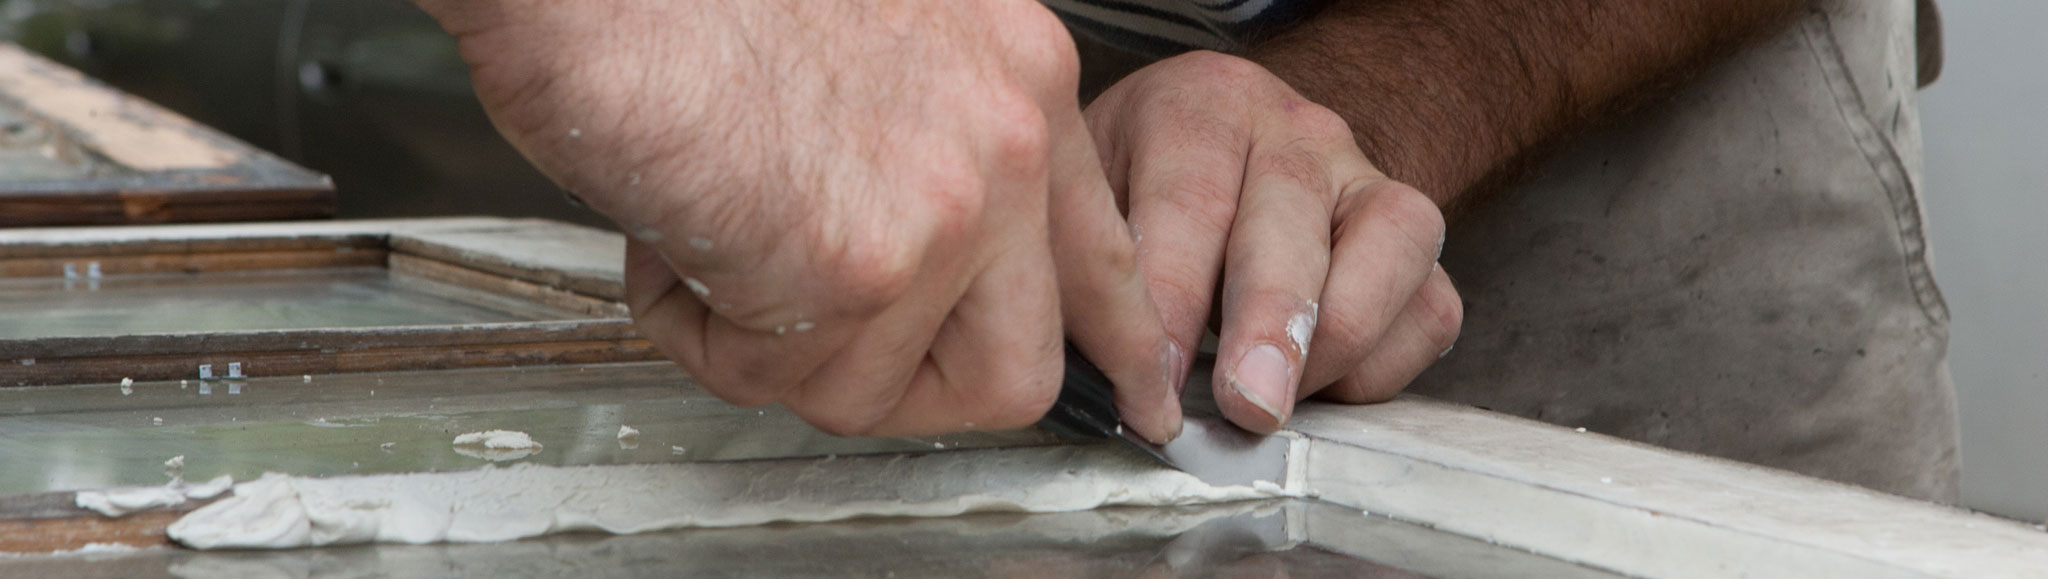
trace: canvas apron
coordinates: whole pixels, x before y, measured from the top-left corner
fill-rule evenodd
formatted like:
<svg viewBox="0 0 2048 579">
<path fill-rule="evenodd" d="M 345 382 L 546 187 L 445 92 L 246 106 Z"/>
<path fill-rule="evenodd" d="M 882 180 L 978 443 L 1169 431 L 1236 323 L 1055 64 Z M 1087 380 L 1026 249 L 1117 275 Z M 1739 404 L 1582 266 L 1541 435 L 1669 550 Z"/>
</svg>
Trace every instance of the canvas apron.
<svg viewBox="0 0 2048 579">
<path fill-rule="evenodd" d="M 1920 200 L 1920 138 L 1917 121 L 1915 5 L 1912 0 L 1847 0 L 1817 9 L 1778 36 L 1704 73 L 1667 100 L 1576 139 L 1523 185 L 1489 199 L 1455 224 L 1442 262 L 1466 300 L 1466 322 L 1455 350 L 1412 384 L 1408 391 L 1672 448 L 1767 465 L 1913 497 L 1952 503 L 1958 499 L 1956 408 L 1946 365 L 1949 314 L 1930 272 Z"/>
</svg>

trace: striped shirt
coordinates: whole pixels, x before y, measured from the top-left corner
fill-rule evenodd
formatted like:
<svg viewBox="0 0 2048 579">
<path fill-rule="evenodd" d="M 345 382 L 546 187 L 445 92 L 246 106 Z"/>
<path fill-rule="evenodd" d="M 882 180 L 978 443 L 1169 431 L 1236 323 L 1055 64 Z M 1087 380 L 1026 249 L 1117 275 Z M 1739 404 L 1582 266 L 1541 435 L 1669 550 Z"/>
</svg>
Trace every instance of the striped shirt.
<svg viewBox="0 0 2048 579">
<path fill-rule="evenodd" d="M 1323 0 L 1041 0 L 1075 32 L 1123 49 L 1160 58 L 1197 48 L 1231 52 L 1251 41 L 1278 32 L 1308 16 Z"/>
</svg>

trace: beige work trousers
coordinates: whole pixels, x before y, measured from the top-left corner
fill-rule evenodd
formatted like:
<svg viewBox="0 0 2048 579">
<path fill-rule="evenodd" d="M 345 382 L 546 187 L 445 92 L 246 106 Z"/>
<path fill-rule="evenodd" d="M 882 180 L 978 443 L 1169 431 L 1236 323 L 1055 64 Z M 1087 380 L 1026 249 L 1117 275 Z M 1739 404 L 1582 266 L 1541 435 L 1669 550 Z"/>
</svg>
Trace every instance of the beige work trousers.
<svg viewBox="0 0 2048 579">
<path fill-rule="evenodd" d="M 1915 6 L 1913 0 L 1845 0 L 1818 8 L 1780 35 L 1706 71 L 1670 98 L 1575 139 L 1523 185 L 1486 200 L 1453 226 L 1443 261 L 1466 300 L 1465 328 L 1453 352 L 1417 380 L 1408 391 L 1668 447 L 1776 467 L 1916 498 L 1952 503 L 1958 499 L 1957 431 L 1954 396 L 1945 365 L 1949 314 L 1930 272 L 1920 191 L 1920 140 L 1916 111 Z"/>
</svg>

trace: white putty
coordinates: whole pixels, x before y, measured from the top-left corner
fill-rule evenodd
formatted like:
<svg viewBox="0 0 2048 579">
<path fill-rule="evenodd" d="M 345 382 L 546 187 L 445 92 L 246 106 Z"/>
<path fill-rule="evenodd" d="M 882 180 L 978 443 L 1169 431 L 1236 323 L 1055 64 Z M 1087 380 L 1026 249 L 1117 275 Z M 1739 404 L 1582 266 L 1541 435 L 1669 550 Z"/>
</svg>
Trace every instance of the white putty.
<svg viewBox="0 0 2048 579">
<path fill-rule="evenodd" d="M 1196 478 L 1108 447 L 1033 447 L 1002 450 L 843 458 L 569 467 L 550 467 L 527 464 L 452 473 L 423 473 L 306 479 L 274 473 L 236 486 L 235 496 L 191 512 L 169 527 L 167 536 L 191 548 L 279 548 L 366 543 L 495 542 L 572 531 L 634 533 L 689 527 L 730 527 L 782 522 L 818 522 L 870 516 L 944 517 L 973 512 L 1065 512 L 1117 505 L 1162 506 L 1236 501 L 1277 497 L 1273 489 L 1210 486 Z"/>
<path fill-rule="evenodd" d="M 713 241 L 708 238 L 702 237 L 693 237 L 687 238 L 687 243 L 694 249 L 700 251 L 709 251 L 713 249 L 714 245 Z"/>
<path fill-rule="evenodd" d="M 178 480 L 162 486 L 117 488 L 113 489 L 79 491 L 74 496 L 74 503 L 77 507 L 94 511 L 109 517 L 120 517 L 133 512 L 179 505 L 190 499 L 207 499 L 218 495 L 228 489 L 234 482 L 231 476 L 223 475 L 205 483 L 194 485 Z"/>
<path fill-rule="evenodd" d="M 800 332 L 807 332 L 815 328 L 816 326 L 815 322 L 805 321 L 801 321 L 796 323 L 792 326 L 795 331 Z"/>
<path fill-rule="evenodd" d="M 452 443 L 459 446 L 466 445 L 480 445 L 487 448 L 512 449 L 519 448 L 540 448 L 541 445 L 524 432 L 505 430 L 491 430 L 487 431 L 467 433 L 457 436 Z"/>
<path fill-rule="evenodd" d="M 636 450 L 639 446 L 639 439 L 640 431 L 632 427 L 625 425 L 621 425 L 617 434 L 617 442 L 620 449 L 625 450 Z"/>
<path fill-rule="evenodd" d="M 1288 336 L 1296 348 L 1298 354 L 1305 358 L 1309 351 L 1309 344 L 1314 332 L 1319 314 L 1319 305 L 1312 300 L 1307 303 L 1311 309 L 1307 312 L 1299 312 L 1292 316 L 1287 323 L 1286 329 Z"/>
<path fill-rule="evenodd" d="M 164 423 L 162 417 L 152 417 L 152 425 L 157 426 L 162 426 Z"/>
<path fill-rule="evenodd" d="M 693 277 L 686 277 L 682 280 L 688 288 L 695 294 L 701 297 L 708 297 L 712 291 L 702 282 Z"/>
<path fill-rule="evenodd" d="M 182 504 L 186 499 L 183 493 L 174 486 L 134 487 L 114 489 L 79 491 L 74 495 L 74 502 L 77 507 L 94 511 L 109 517 L 120 517 L 132 512 Z"/>
<path fill-rule="evenodd" d="M 182 471 L 185 464 L 185 455 L 177 455 L 167 460 L 163 463 L 164 467 L 167 471 Z"/>
<path fill-rule="evenodd" d="M 229 475 L 220 475 L 206 482 L 195 485 L 191 484 L 183 484 L 183 492 L 188 499 L 201 500 L 213 498 L 229 490 L 234 484 L 233 478 Z"/>
<path fill-rule="evenodd" d="M 543 446 L 524 432 L 504 430 L 489 430 L 458 435 L 453 441 L 457 454 L 492 461 L 506 461 L 524 458 L 542 450 Z"/>
<path fill-rule="evenodd" d="M 687 448 L 682 446 L 671 446 L 671 454 L 678 456 L 684 456 L 687 452 Z"/>
<path fill-rule="evenodd" d="M 133 386 L 134 382 L 132 378 L 124 377 L 119 384 L 120 392 L 125 396 L 133 394 Z"/>
</svg>

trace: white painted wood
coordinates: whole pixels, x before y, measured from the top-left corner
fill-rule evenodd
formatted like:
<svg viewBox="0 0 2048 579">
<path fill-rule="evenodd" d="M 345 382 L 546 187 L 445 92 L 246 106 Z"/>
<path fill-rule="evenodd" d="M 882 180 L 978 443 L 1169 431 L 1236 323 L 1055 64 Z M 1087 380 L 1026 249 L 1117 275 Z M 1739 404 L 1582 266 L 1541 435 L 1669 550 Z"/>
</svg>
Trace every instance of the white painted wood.
<svg viewBox="0 0 2048 579">
<path fill-rule="evenodd" d="M 1619 573 L 1651 577 L 1784 576 L 1791 577 L 2048 577 L 2048 534 L 2015 522 L 1747 464 L 1688 454 L 1413 396 L 1374 406 L 1302 405 L 1290 427 L 1310 439 L 1305 485 L 1324 500 Z"/>
</svg>

